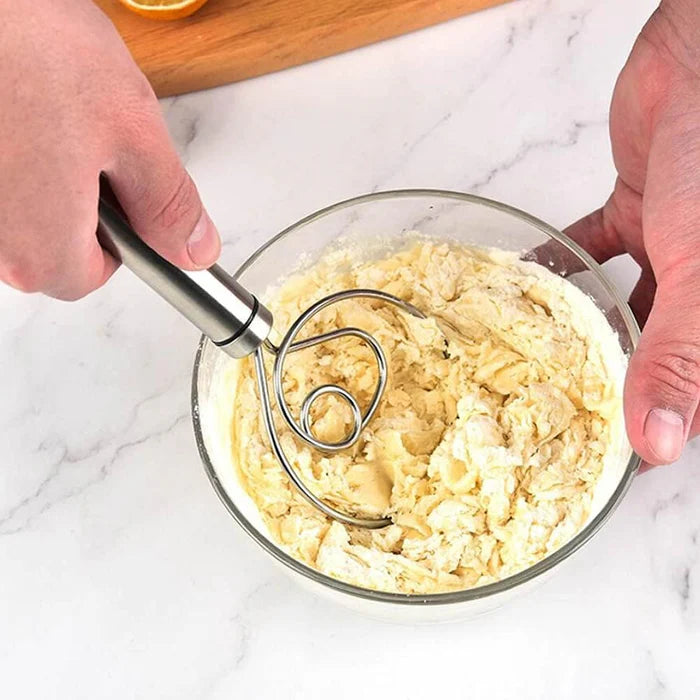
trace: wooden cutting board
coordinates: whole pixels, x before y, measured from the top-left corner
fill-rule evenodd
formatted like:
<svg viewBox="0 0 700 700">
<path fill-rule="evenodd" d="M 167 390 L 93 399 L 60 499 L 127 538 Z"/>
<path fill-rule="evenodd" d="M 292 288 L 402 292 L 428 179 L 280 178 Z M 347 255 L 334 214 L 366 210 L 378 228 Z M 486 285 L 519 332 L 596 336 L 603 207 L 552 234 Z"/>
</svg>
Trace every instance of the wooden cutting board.
<svg viewBox="0 0 700 700">
<path fill-rule="evenodd" d="M 473 11 L 500 4 L 507 0 L 211 0 L 192 16 L 169 22 L 153 20 L 131 13 L 114 0 L 96 0 L 97 4 L 110 16 L 136 60 L 159 96 L 167 96 L 215 86 L 267 73 L 335 54 L 441 22 Z"/>
</svg>

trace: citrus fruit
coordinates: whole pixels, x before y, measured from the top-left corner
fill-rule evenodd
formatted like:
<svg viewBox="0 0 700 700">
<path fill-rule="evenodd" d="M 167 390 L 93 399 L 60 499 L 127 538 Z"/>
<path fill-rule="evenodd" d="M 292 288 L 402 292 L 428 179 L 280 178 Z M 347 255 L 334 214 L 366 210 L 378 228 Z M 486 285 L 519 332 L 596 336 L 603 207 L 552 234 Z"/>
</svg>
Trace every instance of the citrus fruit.
<svg viewBox="0 0 700 700">
<path fill-rule="evenodd" d="M 155 19 L 168 20 L 176 19 L 185 17 L 193 13 L 201 7 L 207 0 L 120 0 L 120 2 L 130 10 L 141 15 Z"/>
</svg>

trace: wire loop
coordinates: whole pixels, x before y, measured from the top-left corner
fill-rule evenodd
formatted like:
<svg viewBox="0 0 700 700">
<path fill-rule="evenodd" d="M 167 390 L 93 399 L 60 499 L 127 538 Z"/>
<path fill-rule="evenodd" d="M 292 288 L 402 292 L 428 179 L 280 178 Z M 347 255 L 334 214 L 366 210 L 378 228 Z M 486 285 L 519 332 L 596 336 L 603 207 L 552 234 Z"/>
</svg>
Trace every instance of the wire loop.
<svg viewBox="0 0 700 700">
<path fill-rule="evenodd" d="M 312 305 L 302 313 L 290 327 L 278 347 L 268 340 L 264 348 L 275 355 L 273 371 L 273 388 L 277 405 L 286 424 L 299 439 L 322 452 L 336 452 L 350 447 L 358 441 L 362 431 L 373 417 L 379 405 L 388 380 L 388 364 L 382 348 L 373 336 L 361 329 L 350 327 L 328 332 L 299 341 L 294 340 L 306 323 L 317 314 L 332 304 L 355 298 L 368 298 L 388 303 L 415 317 L 425 318 L 424 314 L 413 305 L 385 292 L 368 289 L 344 290 L 330 295 Z M 322 343 L 350 336 L 359 338 L 366 343 L 372 350 L 377 362 L 378 376 L 377 386 L 367 408 L 363 414 L 355 397 L 346 389 L 336 384 L 326 384 L 316 388 L 307 394 L 301 405 L 299 422 L 295 419 L 284 395 L 283 385 L 284 363 L 288 353 L 315 346 Z M 329 505 L 315 495 L 302 480 L 282 449 L 274 420 L 263 357 L 263 349 L 259 346 L 254 355 L 258 388 L 261 400 L 263 417 L 269 440 L 276 457 L 294 485 L 309 502 L 330 517 L 348 525 L 373 529 L 381 528 L 391 524 L 390 518 L 367 519 L 348 514 Z M 323 395 L 334 395 L 347 403 L 352 411 L 353 425 L 348 434 L 338 442 L 327 442 L 313 436 L 310 413 L 313 402 Z"/>
</svg>

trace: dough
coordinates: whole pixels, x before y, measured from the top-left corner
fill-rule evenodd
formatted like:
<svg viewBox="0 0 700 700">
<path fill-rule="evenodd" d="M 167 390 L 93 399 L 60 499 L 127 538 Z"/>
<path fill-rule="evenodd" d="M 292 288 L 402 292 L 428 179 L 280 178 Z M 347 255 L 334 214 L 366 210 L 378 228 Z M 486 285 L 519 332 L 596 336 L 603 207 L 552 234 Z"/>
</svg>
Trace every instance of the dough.
<svg viewBox="0 0 700 700">
<path fill-rule="evenodd" d="M 335 251 L 302 273 L 289 277 L 267 300 L 277 328 L 284 329 L 310 304 L 334 290 L 361 287 L 381 289 L 413 303 L 430 317 L 423 321 L 377 301 L 350 300 L 328 308 L 312 321 L 302 336 L 353 325 L 373 333 L 389 357 L 390 379 L 379 410 L 355 448 L 328 456 L 298 441 L 276 413 L 283 448 L 306 483 L 317 495 L 341 509 L 374 517 L 390 515 L 393 525 L 373 531 L 347 527 L 322 515 L 299 495 L 270 451 L 262 422 L 251 359 L 237 363 L 232 430 L 233 461 L 245 488 L 258 507 L 274 540 L 294 557 L 332 577 L 367 588 L 404 593 L 424 594 L 463 589 L 496 581 L 531 566 L 569 541 L 589 517 L 594 488 L 607 460 L 619 460 L 622 437 L 622 383 L 627 362 L 614 333 L 593 301 L 576 287 L 534 263 L 521 262 L 515 253 L 420 241 L 403 250 L 372 261 L 358 262 L 350 251 Z M 335 341 L 289 355 L 284 381 L 285 394 L 296 415 L 306 392 L 329 381 L 347 387 L 365 408 L 376 386 L 376 363 L 370 350 L 355 338 Z M 340 440 L 352 426 L 349 408 L 333 397 L 323 397 L 313 405 L 313 431 L 324 440 Z"/>
</svg>

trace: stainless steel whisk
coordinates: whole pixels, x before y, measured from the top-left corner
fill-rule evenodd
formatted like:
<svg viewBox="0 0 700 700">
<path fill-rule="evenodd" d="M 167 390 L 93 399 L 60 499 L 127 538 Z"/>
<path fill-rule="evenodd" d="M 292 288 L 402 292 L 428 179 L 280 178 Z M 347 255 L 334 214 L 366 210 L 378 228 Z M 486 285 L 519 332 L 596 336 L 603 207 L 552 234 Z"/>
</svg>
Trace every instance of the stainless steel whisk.
<svg viewBox="0 0 700 700">
<path fill-rule="evenodd" d="M 331 453 L 346 449 L 354 445 L 378 408 L 388 379 L 388 368 L 385 354 L 376 339 L 364 330 L 352 327 L 338 329 L 298 341 L 294 340 L 307 322 L 328 306 L 351 298 L 369 298 L 390 304 L 413 316 L 425 318 L 424 314 L 414 306 L 390 294 L 373 289 L 351 289 L 331 294 L 312 305 L 294 321 L 277 347 L 269 339 L 273 321 L 271 312 L 256 298 L 218 265 L 196 272 L 183 271 L 162 258 L 133 231 L 116 204 L 107 197 L 100 196 L 98 237 L 102 246 L 186 317 L 227 354 L 237 359 L 253 355 L 264 423 L 273 452 L 293 484 L 307 500 L 326 515 L 345 524 L 372 529 L 382 528 L 392 523 L 389 518 L 363 518 L 342 512 L 321 500 L 307 487 L 286 456 L 277 433 L 264 361 L 264 351 L 274 356 L 272 385 L 277 405 L 286 424 L 300 440 L 321 451 Z M 284 362 L 289 353 L 347 336 L 358 337 L 370 347 L 377 361 L 378 381 L 369 405 L 363 413 L 355 397 L 338 384 L 326 384 L 309 391 L 301 405 L 299 422 L 293 415 L 283 391 Z M 324 395 L 334 395 L 347 403 L 352 412 L 353 428 L 338 442 L 326 442 L 312 435 L 311 408 L 315 400 Z"/>
</svg>

